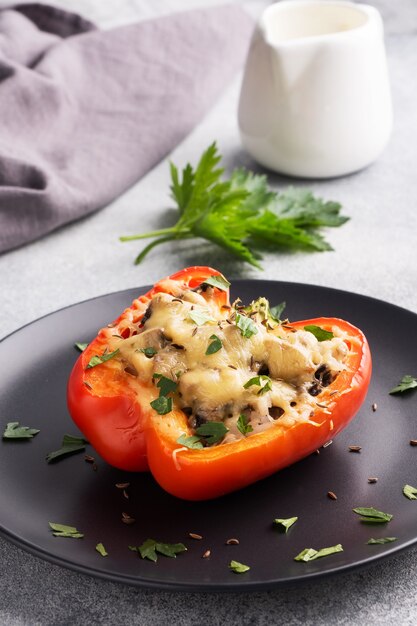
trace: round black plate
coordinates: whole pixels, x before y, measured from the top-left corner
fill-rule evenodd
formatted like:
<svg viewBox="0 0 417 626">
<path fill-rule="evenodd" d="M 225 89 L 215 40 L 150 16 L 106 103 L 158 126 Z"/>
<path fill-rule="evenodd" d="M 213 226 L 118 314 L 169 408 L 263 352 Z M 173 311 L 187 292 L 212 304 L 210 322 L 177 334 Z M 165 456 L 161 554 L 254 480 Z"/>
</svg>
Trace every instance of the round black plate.
<svg viewBox="0 0 417 626">
<path fill-rule="evenodd" d="M 148 475 L 130 475 L 109 467 L 97 457 L 97 472 L 81 453 L 49 466 L 45 461 L 46 454 L 59 448 L 64 433 L 78 434 L 66 408 L 66 381 L 78 353 L 73 347 L 75 341 L 89 342 L 98 329 L 116 317 L 145 288 L 114 293 L 72 306 L 35 321 L 3 340 L 0 345 L 1 377 L 0 427 L 13 420 L 41 430 L 32 441 L 0 442 L 0 528 L 3 536 L 38 556 L 79 571 L 128 584 L 179 590 L 260 590 L 282 584 L 307 580 L 364 565 L 409 546 L 417 541 L 417 503 L 406 499 L 402 493 L 403 484 L 417 485 L 417 449 L 408 443 L 417 437 L 415 418 L 417 398 L 415 391 L 398 398 L 387 393 L 405 373 L 415 374 L 417 346 L 417 316 L 411 312 L 374 299 L 322 287 L 271 281 L 234 281 L 232 296 L 247 302 L 262 294 L 274 304 L 287 300 L 286 316 L 294 320 L 324 315 L 342 317 L 363 329 L 369 340 L 373 356 L 373 378 L 366 402 L 353 422 L 332 445 L 265 480 L 215 501 L 193 503 L 181 501 L 164 493 Z M 140 558 L 127 547 L 140 544 L 149 537 L 165 542 L 184 542 L 189 550 L 174 560 L 161 556 L 156 564 Z M 370 505 L 394 515 L 391 523 L 374 526 L 362 524 L 351 508 Z M 342 543 L 345 552 L 308 563 L 294 562 L 294 558 L 303 548 L 321 548 Z M 47 527 L 49 521 L 75 526 L 86 535 L 83 539 L 55 538 Z M 271 525 L 274 519 L 298 516 L 300 520 L 284 535 Z M 238 576 L 227 569 L 231 559 L 250 565 L 250 571 Z M 397 542 L 384 545 L 366 545 L 369 537 L 398 536 Z M 94 550 L 98 541 L 104 544 L 110 556 L 103 558 Z M 114 484 L 129 481 L 128 500 Z M 122 524 L 122 511 L 137 519 L 133 525 Z M 348 452 L 349 444 L 363 447 L 360 453 Z M 239 538 L 239 545 L 225 545 L 227 538 Z M 203 535 L 202 541 L 189 538 L 189 532 Z M 337 493 L 337 501 L 328 499 L 327 491 Z M 210 558 L 201 558 L 206 549 L 212 550 Z M 379 478 L 376 484 L 367 483 L 370 476 Z M 375 401 L 378 407 L 375 413 L 371 406 Z M 89 445 L 86 452 L 96 455 Z"/>
</svg>

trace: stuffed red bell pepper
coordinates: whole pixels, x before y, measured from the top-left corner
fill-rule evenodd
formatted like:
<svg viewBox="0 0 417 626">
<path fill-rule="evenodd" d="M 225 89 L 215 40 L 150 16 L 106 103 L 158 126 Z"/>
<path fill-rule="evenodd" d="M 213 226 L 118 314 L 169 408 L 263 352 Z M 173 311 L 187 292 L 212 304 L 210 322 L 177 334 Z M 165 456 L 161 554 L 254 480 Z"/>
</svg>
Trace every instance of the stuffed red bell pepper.
<svg viewBox="0 0 417 626">
<path fill-rule="evenodd" d="M 148 467 L 161 486 L 173 495 L 190 500 L 213 498 L 248 485 L 306 456 L 337 435 L 357 412 L 365 397 L 371 374 L 371 357 L 366 339 L 360 330 L 340 319 L 322 318 L 293 323 L 277 320 L 267 301 L 262 297 L 245 306 L 239 300 L 230 306 L 227 281 L 215 269 L 198 267 L 187 269 L 157 283 L 151 291 L 134 302 L 109 328 L 104 328 L 81 356 L 71 375 L 68 388 L 69 407 L 74 420 L 95 448 L 110 463 L 125 470 L 142 470 Z"/>
</svg>

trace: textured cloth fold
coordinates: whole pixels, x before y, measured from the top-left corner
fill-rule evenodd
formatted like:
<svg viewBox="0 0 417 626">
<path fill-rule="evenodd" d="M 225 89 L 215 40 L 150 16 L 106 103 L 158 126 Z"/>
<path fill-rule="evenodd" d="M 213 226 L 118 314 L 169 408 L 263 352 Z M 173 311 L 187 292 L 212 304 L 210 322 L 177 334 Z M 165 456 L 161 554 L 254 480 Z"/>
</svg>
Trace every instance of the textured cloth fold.
<svg viewBox="0 0 417 626">
<path fill-rule="evenodd" d="M 200 120 L 243 63 L 252 29 L 252 21 L 238 6 L 225 6 L 179 13 L 102 32 L 79 16 L 44 5 L 22 5 L 14 9 L 0 11 L 0 253 L 37 238 L 64 224 L 103 207 L 138 180 L 176 146 Z"/>
</svg>

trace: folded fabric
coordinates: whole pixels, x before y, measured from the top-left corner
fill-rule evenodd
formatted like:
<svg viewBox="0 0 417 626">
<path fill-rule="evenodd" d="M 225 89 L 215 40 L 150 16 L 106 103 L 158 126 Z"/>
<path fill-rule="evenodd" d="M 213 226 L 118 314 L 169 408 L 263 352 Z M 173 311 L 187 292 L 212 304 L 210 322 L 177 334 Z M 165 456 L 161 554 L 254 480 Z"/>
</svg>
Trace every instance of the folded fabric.
<svg viewBox="0 0 417 626">
<path fill-rule="evenodd" d="M 106 31 L 96 30 L 91 23 L 73 14 L 44 5 L 22 5 L 14 9 L 0 11 L 0 253 L 37 238 L 66 223 L 103 207 L 138 180 L 176 146 L 200 120 L 243 63 L 252 28 L 252 21 L 238 6 L 225 6 L 179 13 Z"/>
</svg>

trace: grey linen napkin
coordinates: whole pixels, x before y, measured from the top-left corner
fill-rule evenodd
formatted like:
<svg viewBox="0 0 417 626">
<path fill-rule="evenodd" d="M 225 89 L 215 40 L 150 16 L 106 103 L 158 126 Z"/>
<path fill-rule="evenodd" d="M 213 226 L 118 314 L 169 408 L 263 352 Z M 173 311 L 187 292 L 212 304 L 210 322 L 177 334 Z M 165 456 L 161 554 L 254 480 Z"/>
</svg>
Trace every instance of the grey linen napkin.
<svg viewBox="0 0 417 626">
<path fill-rule="evenodd" d="M 103 207 L 138 180 L 176 146 L 200 120 L 243 63 L 252 28 L 252 20 L 237 6 L 224 6 L 175 14 L 106 31 L 98 30 L 90 23 L 76 15 L 44 5 L 33 4 L 0 11 L 0 253 L 35 239 L 66 223 Z"/>
</svg>

